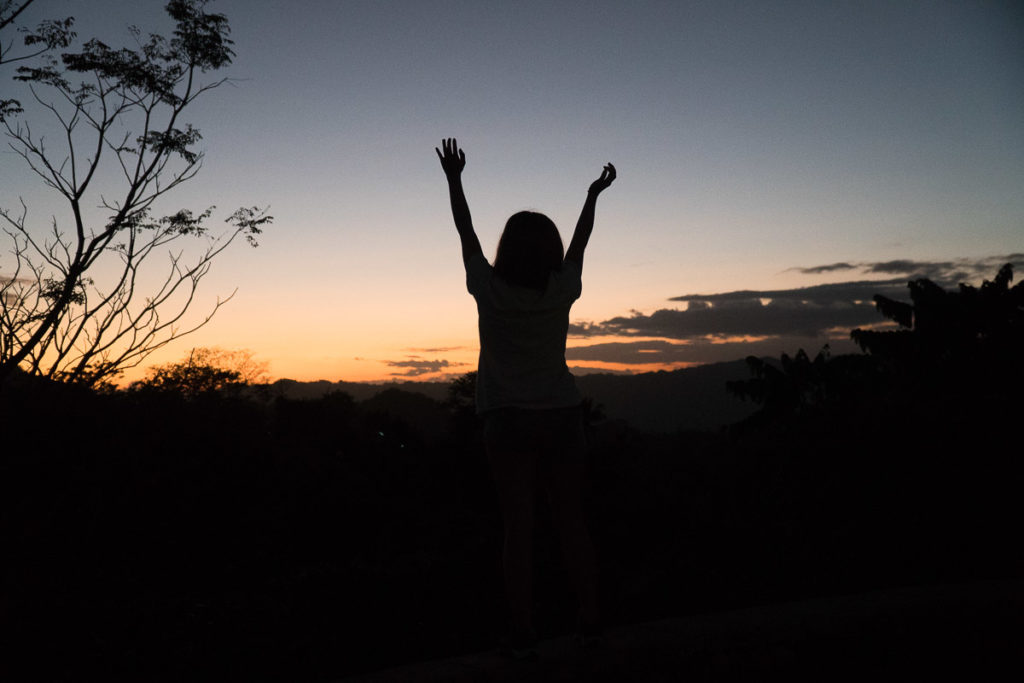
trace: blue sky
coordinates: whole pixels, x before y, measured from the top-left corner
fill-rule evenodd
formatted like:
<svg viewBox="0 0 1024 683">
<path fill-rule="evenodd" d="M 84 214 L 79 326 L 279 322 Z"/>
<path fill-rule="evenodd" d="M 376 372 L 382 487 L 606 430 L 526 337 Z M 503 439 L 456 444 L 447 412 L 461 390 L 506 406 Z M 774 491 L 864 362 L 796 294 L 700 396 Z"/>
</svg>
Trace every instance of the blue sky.
<svg viewBox="0 0 1024 683">
<path fill-rule="evenodd" d="M 712 337 L 651 336 L 646 356 L 628 355 L 638 342 L 605 321 L 687 307 L 672 297 L 748 290 L 779 291 L 831 282 L 912 277 L 935 263 L 951 265 L 944 273 L 1024 251 L 1024 12 L 1018 2 L 274 2 L 219 0 L 210 7 L 230 17 L 237 58 L 226 74 L 239 79 L 197 103 L 190 120 L 203 131 L 207 160 L 199 178 L 168 196 L 167 208 L 218 206 L 224 216 L 239 205 L 269 204 L 276 220 L 256 251 L 238 244 L 217 263 L 204 285 L 205 297 L 240 290 L 210 325 L 153 360 L 175 358 L 194 345 L 252 349 L 278 377 L 377 379 L 423 368 L 462 373 L 476 363 L 475 310 L 465 285 L 442 175 L 432 149 L 443 136 L 456 135 L 467 153 L 465 187 L 485 252 L 492 254 L 506 216 L 525 207 L 549 213 L 567 241 L 588 185 L 608 160 L 619 168 L 619 180 L 602 196 L 574 322 L 594 324 L 591 335 L 571 340 L 579 367 L 643 370 L 745 355 L 743 343 L 709 345 Z M 160 2 L 37 0 L 24 20 L 74 14 L 80 37 L 101 36 L 112 45 L 127 39 L 126 24 L 166 30 Z M 43 216 L 65 210 L 23 173 L 14 155 L 1 154 L 0 206 L 24 197 Z M 802 337 L 795 334 L 746 335 L 773 355 L 826 342 L 828 333 Z M 857 268 L 812 273 L 799 270 L 841 261 Z M 872 265 L 908 261 L 907 272 L 872 271 Z"/>
</svg>

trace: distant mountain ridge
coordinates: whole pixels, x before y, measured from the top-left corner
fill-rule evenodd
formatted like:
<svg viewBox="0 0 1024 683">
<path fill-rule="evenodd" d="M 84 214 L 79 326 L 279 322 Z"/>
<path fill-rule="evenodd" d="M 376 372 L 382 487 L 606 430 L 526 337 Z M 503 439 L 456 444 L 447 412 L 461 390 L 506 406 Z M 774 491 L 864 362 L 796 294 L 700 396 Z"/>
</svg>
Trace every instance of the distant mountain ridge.
<svg viewBox="0 0 1024 683">
<path fill-rule="evenodd" d="M 447 398 L 450 382 L 415 382 L 411 381 L 397 382 L 366 383 L 342 381 L 333 382 L 322 380 L 307 382 L 288 379 L 280 379 L 269 385 L 273 392 L 290 399 L 316 399 L 332 392 L 343 391 L 358 401 L 365 401 L 389 389 L 396 389 L 425 395 L 435 400 L 442 401 Z"/>
<path fill-rule="evenodd" d="M 728 394 L 725 389 L 726 381 L 748 379 L 750 374 L 744 359 L 670 371 L 649 372 L 634 375 L 598 373 L 576 376 L 577 385 L 583 394 L 602 407 L 608 419 L 622 419 L 643 432 L 670 433 L 682 430 L 711 430 L 744 419 L 758 407 Z M 450 382 L 392 382 L 373 384 L 340 381 L 334 382 L 323 380 L 310 382 L 282 379 L 269 385 L 274 392 L 291 399 L 316 399 L 330 392 L 343 391 L 362 403 L 386 391 L 395 389 L 424 395 L 436 401 L 447 399 Z"/>
<path fill-rule="evenodd" d="M 604 407 L 605 415 L 611 419 L 623 419 L 636 428 L 646 432 L 671 433 L 681 430 L 716 430 L 722 426 L 739 421 L 753 413 L 758 406 L 726 393 L 726 381 L 748 379 L 751 374 L 744 359 L 669 371 L 650 372 L 633 375 L 591 374 L 576 377 L 577 385 L 582 393 Z"/>
</svg>

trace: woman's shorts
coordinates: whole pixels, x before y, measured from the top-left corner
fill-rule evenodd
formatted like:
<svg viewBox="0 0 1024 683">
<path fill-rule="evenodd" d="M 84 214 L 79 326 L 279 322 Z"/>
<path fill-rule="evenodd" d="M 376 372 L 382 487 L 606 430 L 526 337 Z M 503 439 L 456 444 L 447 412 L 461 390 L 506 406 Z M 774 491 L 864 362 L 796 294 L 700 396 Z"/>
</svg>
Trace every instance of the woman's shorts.
<svg viewBox="0 0 1024 683">
<path fill-rule="evenodd" d="M 498 408 L 484 413 L 484 439 L 488 451 L 523 452 L 534 453 L 548 462 L 570 462 L 582 460 L 586 449 L 582 407 L 575 406 L 567 408 L 529 409 L 510 407 Z"/>
</svg>

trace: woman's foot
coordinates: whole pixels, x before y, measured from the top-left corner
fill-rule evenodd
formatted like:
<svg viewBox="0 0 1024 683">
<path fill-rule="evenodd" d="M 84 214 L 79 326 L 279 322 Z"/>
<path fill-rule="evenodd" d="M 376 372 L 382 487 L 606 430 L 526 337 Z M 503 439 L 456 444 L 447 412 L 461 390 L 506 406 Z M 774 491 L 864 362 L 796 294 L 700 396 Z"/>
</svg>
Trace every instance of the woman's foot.
<svg viewBox="0 0 1024 683">
<path fill-rule="evenodd" d="M 603 627 L 599 621 L 589 622 L 590 623 L 582 622 L 579 624 L 574 639 L 579 646 L 585 649 L 591 650 L 604 648 L 606 643 Z"/>
<path fill-rule="evenodd" d="M 500 650 L 502 654 L 517 660 L 534 660 L 538 658 L 538 638 L 536 632 L 532 629 L 520 630 L 522 629 L 516 629 L 511 631 L 507 637 L 503 639 Z"/>
</svg>

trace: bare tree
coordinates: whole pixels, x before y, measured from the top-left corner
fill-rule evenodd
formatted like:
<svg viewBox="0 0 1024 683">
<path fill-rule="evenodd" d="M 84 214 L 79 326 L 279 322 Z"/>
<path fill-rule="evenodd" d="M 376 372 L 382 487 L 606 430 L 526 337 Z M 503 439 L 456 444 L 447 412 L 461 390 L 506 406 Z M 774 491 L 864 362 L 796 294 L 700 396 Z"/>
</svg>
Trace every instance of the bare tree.
<svg viewBox="0 0 1024 683">
<path fill-rule="evenodd" d="M 58 152 L 20 116 L 22 107 L 2 103 L 0 117 L 11 148 L 46 186 L 60 195 L 69 207 L 71 229 L 64 229 L 55 217 L 43 236 L 29 226 L 29 210 L 23 200 L 17 210 L 0 206 L 0 219 L 12 245 L 13 266 L 0 279 L 0 384 L 17 366 L 34 374 L 90 385 L 109 380 L 164 345 L 203 326 L 227 299 L 218 299 L 209 312 L 195 321 L 186 318 L 199 285 L 215 258 L 240 235 L 255 247 L 255 238 L 272 218 L 257 207 L 240 208 L 226 220 L 230 227 L 223 234 L 211 236 L 206 225 L 214 206 L 195 215 L 185 208 L 159 218 L 153 216 L 154 201 L 198 173 L 204 154 L 194 149 L 201 137 L 198 130 L 181 120 L 184 110 L 202 95 L 228 81 L 226 77 L 202 83 L 202 75 L 230 64 L 233 54 L 226 16 L 204 12 L 207 0 L 171 0 L 165 10 L 177 24 L 171 38 L 130 29 L 137 47 L 114 49 L 96 40 L 87 41 L 79 52 L 61 54 L 59 62 L 49 51 L 41 56 L 40 66 L 19 66 L 16 79 L 26 84 L 34 108 L 52 119 L 59 136 Z M 143 264 L 166 249 L 171 256 L 163 282 L 144 294 Z M 93 182 L 111 168 L 123 178 L 116 195 L 95 190 Z M 187 262 L 180 240 L 198 237 L 205 241 L 204 252 Z M 85 197 L 92 197 L 106 218 L 93 220 Z M 85 79 L 75 84 L 70 79 L 76 74 Z"/>
</svg>

